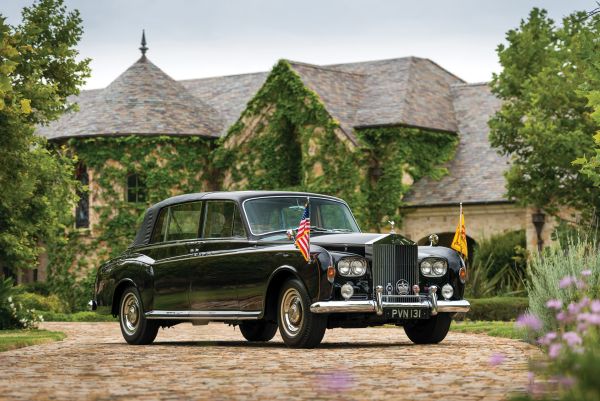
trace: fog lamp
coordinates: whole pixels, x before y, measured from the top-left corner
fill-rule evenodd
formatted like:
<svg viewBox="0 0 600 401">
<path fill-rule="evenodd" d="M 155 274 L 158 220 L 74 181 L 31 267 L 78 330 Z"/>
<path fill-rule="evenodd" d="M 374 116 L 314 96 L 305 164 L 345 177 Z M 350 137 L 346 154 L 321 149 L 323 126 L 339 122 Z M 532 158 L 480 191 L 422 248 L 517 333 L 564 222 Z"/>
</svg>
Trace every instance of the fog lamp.
<svg viewBox="0 0 600 401">
<path fill-rule="evenodd" d="M 449 300 L 453 295 L 453 291 L 454 293 L 453 287 L 449 284 L 445 284 L 442 288 L 441 292 L 444 299 Z"/>
<path fill-rule="evenodd" d="M 353 296 L 354 290 L 352 285 L 348 283 L 345 283 L 341 288 L 341 294 L 344 299 L 347 300 L 351 298 Z"/>
</svg>

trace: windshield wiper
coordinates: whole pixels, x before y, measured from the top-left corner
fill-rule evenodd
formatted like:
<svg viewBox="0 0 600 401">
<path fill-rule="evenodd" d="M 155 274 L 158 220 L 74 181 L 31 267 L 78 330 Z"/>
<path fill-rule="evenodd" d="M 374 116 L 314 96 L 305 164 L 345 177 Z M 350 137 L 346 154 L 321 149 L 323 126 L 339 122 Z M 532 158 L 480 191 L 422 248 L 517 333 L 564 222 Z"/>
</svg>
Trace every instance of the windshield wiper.
<svg viewBox="0 0 600 401">
<path fill-rule="evenodd" d="M 329 229 L 317 226 L 310 226 L 310 228 L 312 231 L 321 232 L 351 232 L 351 230 L 347 229 Z"/>
</svg>

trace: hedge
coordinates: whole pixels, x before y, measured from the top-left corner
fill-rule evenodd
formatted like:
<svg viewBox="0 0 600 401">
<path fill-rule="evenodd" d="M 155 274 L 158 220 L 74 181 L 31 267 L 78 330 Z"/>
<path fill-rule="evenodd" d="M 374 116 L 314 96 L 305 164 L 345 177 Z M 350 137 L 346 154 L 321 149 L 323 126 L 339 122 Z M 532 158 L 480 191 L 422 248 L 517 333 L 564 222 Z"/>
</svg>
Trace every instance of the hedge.
<svg viewBox="0 0 600 401">
<path fill-rule="evenodd" d="M 469 299 L 471 306 L 471 310 L 465 314 L 456 314 L 455 320 L 488 321 L 513 321 L 527 310 L 528 306 L 528 298 L 524 297 L 494 297 L 490 298 Z"/>
</svg>

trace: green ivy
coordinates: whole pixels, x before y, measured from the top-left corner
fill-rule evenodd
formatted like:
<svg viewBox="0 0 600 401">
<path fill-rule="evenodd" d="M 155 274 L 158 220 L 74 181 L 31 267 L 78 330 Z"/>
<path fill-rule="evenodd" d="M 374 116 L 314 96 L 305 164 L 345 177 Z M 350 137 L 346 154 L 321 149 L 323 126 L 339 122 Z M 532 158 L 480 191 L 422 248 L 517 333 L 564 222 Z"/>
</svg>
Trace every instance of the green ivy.
<svg viewBox="0 0 600 401">
<path fill-rule="evenodd" d="M 306 87 L 299 76 L 288 62 L 280 61 L 273 69 L 264 85 L 250 102 L 240 118 L 222 139 L 216 154 L 216 165 L 224 174 L 224 189 L 259 189 L 308 191 L 338 196 L 348 201 L 363 229 L 379 229 L 387 219 L 402 220 L 399 211 L 404 196 L 410 187 L 402 182 L 406 173 L 415 181 L 425 176 L 438 179 L 448 172 L 442 165 L 453 157 L 458 140 L 455 134 L 404 127 L 393 127 L 362 129 L 355 132 L 358 139 L 357 146 L 344 137 L 337 121 L 330 116 L 318 95 Z M 374 177 L 373 171 L 381 172 Z"/>
</svg>

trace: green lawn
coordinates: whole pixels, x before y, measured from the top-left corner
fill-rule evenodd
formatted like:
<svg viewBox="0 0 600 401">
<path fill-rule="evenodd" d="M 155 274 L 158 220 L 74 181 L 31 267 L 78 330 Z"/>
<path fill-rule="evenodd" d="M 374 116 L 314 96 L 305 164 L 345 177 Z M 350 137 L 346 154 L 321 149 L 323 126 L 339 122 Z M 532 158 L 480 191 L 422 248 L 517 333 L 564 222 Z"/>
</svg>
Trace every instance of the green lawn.
<svg viewBox="0 0 600 401">
<path fill-rule="evenodd" d="M 0 352 L 6 351 L 23 347 L 55 341 L 61 340 L 66 337 L 64 333 L 44 330 L 0 330 Z"/>
<path fill-rule="evenodd" d="M 479 333 L 497 337 L 502 337 L 522 340 L 526 338 L 526 331 L 516 327 L 514 322 L 496 321 L 453 321 L 450 330 L 463 333 Z"/>
</svg>

